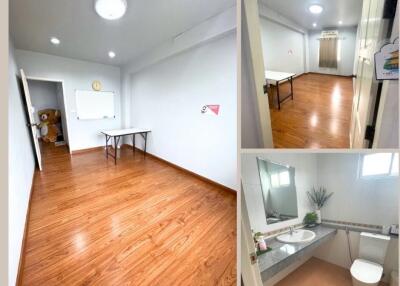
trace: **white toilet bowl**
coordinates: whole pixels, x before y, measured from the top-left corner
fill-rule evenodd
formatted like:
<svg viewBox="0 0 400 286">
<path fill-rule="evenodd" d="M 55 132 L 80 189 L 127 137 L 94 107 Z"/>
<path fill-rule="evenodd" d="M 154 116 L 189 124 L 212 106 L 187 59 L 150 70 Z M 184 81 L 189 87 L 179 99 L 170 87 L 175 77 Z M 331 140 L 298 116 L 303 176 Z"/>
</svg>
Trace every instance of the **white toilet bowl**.
<svg viewBox="0 0 400 286">
<path fill-rule="evenodd" d="M 377 286 L 382 276 L 383 271 L 383 267 L 379 264 L 362 259 L 356 259 L 353 263 L 350 270 L 352 277 L 353 282 L 353 286 Z"/>
</svg>

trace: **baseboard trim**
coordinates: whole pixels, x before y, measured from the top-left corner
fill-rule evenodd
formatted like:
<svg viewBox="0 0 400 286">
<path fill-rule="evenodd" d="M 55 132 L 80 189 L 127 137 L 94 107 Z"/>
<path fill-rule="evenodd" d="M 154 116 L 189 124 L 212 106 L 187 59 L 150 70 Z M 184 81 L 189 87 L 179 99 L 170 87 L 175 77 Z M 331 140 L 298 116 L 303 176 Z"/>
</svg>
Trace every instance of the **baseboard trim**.
<svg viewBox="0 0 400 286">
<path fill-rule="evenodd" d="M 203 181 L 225 190 L 235 195 L 236 197 L 237 193 L 235 190 L 216 182 L 198 174 L 184 168 L 159 157 L 148 152 L 146 152 L 146 156 L 149 156 L 157 160 L 167 164 L 172 167 L 174 168 L 182 171 Z M 120 147 L 123 148 L 127 148 L 132 149 L 132 146 L 128 144 L 124 144 Z M 137 151 L 143 153 L 143 151 L 135 146 L 135 151 Z"/>
<path fill-rule="evenodd" d="M 28 206 L 27 210 L 25 223 L 23 237 L 22 241 L 18 268 L 16 282 L 16 286 L 22 285 L 22 273 L 25 262 L 25 261 L 26 239 L 29 226 L 30 215 L 31 211 L 31 202 L 33 190 L 34 183 L 37 170 L 35 168 L 35 171 L 32 178 L 32 183 L 30 192 L 29 197 Z"/>
<path fill-rule="evenodd" d="M 71 155 L 75 155 L 85 153 L 96 151 L 102 150 L 106 147 L 102 146 L 100 146 L 96 147 L 88 148 L 84 149 L 74 150 L 70 152 Z"/>
<path fill-rule="evenodd" d="M 352 78 L 355 76 L 351 75 L 343 75 L 331 74 L 325 73 L 313 72 L 309 72 L 305 74 L 314 74 L 319 75 L 334 76 L 348 78 Z"/>
</svg>

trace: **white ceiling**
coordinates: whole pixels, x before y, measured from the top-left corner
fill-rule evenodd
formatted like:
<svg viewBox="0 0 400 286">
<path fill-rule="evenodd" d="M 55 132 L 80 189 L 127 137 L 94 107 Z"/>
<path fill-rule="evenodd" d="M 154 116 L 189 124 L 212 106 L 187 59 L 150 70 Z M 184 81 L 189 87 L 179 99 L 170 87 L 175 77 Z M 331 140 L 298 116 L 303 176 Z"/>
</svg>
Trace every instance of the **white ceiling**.
<svg viewBox="0 0 400 286">
<path fill-rule="evenodd" d="M 362 0 L 262 0 L 260 1 L 272 9 L 289 19 L 299 24 L 304 28 L 309 30 L 333 27 L 337 27 L 339 19 L 344 23 L 340 26 L 356 26 L 361 18 L 362 6 Z M 318 15 L 315 15 L 309 12 L 308 7 L 313 4 L 320 4 L 324 9 L 322 13 Z M 317 27 L 315 28 L 311 25 L 315 22 L 317 23 Z"/>
<path fill-rule="evenodd" d="M 124 17 L 114 21 L 108 21 L 99 17 L 94 10 L 94 0 L 12 0 L 10 4 L 10 29 L 16 48 L 34 51 L 61 56 L 115 65 L 122 65 L 161 43 L 221 12 L 235 5 L 236 0 L 167 0 L 163 1 L 155 0 L 128 0 L 128 8 Z M 62 42 L 58 47 L 53 45 L 48 41 L 52 36 L 59 38 Z M 108 58 L 108 54 L 111 49 L 118 55 L 113 59 Z"/>
</svg>

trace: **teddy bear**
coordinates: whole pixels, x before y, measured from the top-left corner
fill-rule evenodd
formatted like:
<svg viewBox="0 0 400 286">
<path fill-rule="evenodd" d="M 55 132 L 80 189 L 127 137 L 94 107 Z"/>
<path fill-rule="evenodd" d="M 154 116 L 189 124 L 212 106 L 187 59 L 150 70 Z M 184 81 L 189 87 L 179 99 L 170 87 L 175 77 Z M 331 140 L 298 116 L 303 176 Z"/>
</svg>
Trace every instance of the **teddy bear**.
<svg viewBox="0 0 400 286">
<path fill-rule="evenodd" d="M 60 121 L 61 117 L 61 114 L 59 110 L 53 109 L 46 109 L 38 111 L 38 114 L 41 122 L 39 125 L 42 140 L 47 143 L 52 142 L 56 142 L 59 132 L 57 125 Z"/>
</svg>

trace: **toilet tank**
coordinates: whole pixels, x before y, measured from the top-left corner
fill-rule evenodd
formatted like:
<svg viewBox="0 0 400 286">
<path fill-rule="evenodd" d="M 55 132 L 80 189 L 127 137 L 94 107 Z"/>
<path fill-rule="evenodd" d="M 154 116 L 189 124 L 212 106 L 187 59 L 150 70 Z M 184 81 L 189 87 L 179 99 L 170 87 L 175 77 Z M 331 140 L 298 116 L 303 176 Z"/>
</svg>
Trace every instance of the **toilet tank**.
<svg viewBox="0 0 400 286">
<path fill-rule="evenodd" d="M 390 237 L 385 235 L 375 234 L 364 232 L 360 233 L 359 255 L 359 259 L 360 258 L 383 265 L 385 260 L 386 254 L 390 239 Z"/>
</svg>

